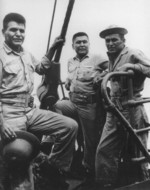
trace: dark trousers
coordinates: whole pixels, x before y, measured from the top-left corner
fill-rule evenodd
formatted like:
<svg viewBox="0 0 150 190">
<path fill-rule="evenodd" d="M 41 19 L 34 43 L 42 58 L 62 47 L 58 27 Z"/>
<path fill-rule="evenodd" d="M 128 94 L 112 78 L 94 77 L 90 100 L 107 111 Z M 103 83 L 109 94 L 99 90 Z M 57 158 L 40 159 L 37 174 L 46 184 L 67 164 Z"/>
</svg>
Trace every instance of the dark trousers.
<svg viewBox="0 0 150 190">
<path fill-rule="evenodd" d="M 92 104 L 75 104 L 73 103 L 69 100 L 61 100 L 56 103 L 55 108 L 57 112 L 72 118 L 76 119 L 76 121 L 79 121 L 80 125 L 78 126 L 81 126 L 83 135 L 84 153 L 83 164 L 84 166 L 92 171 L 96 170 L 95 169 L 95 156 L 96 150 L 98 143 L 100 135 L 99 134 L 99 127 L 100 126 L 96 125 L 96 103 Z"/>
<path fill-rule="evenodd" d="M 123 129 L 122 125 L 119 120 L 119 119 L 115 117 L 113 113 L 109 112 L 107 114 L 106 121 L 99 144 L 97 148 L 96 157 L 96 178 L 97 182 L 105 184 L 116 184 L 118 180 L 119 176 L 119 163 L 122 153 L 126 154 L 130 154 L 130 158 L 135 157 L 139 157 L 141 156 L 141 152 L 139 150 L 137 146 L 135 149 L 135 143 L 130 144 L 130 152 L 124 152 L 124 148 L 128 142 L 127 143 L 128 137 L 127 132 Z M 145 128 L 148 120 L 143 106 L 140 105 L 133 108 L 133 115 L 132 120 L 133 126 L 131 126 L 135 129 L 138 129 Z M 132 182 L 145 180 L 149 179 L 148 170 L 148 163 L 139 163 L 139 166 L 140 170 L 135 169 L 133 173 L 133 167 L 130 167 L 128 175 L 132 172 L 132 176 L 130 177 L 134 178 Z M 147 147 L 148 132 L 145 133 L 143 133 L 139 136 L 145 147 Z M 130 112 L 128 109 L 124 109 L 123 114 L 128 121 L 130 122 Z M 137 172 L 141 172 L 138 175 Z M 139 176 L 136 178 L 135 180 L 135 176 Z"/>
</svg>

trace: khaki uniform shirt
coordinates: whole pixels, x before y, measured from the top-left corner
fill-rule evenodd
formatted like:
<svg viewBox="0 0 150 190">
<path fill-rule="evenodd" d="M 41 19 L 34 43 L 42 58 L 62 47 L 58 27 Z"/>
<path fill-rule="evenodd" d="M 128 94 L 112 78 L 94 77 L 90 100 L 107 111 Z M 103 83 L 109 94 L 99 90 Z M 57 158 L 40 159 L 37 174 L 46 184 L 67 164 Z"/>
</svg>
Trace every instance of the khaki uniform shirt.
<svg viewBox="0 0 150 190">
<path fill-rule="evenodd" d="M 11 49 L 4 43 L 4 45 L 0 50 L 0 65 L 1 63 L 3 68 L 2 75 L 2 85 L 0 89 L 2 95 L 14 94 L 27 93 L 31 94 L 33 90 L 34 77 L 33 73 L 36 72 L 39 74 L 44 74 L 45 70 L 51 66 L 50 62 L 47 57 L 43 57 L 42 61 L 40 62 L 35 59 L 33 55 L 28 52 L 24 50 L 23 51 L 19 53 L 15 52 Z"/>
<path fill-rule="evenodd" d="M 150 78 L 150 60 L 139 50 L 131 49 L 127 47 L 125 47 L 118 56 L 115 61 L 111 60 L 111 58 L 109 55 L 110 60 L 109 69 L 110 72 L 115 71 L 116 71 L 117 68 L 125 64 L 125 63 L 129 63 L 134 64 L 135 73 L 133 79 L 133 95 L 134 97 L 138 97 L 140 96 L 140 92 L 143 90 L 144 86 L 144 82 L 146 77 Z M 113 78 L 111 81 L 111 96 L 118 97 L 118 96 L 122 96 L 123 97 L 127 95 L 128 88 L 127 77 L 121 77 L 121 79 L 119 78 Z"/>
<path fill-rule="evenodd" d="M 68 61 L 68 80 L 70 84 L 70 92 L 81 93 L 90 94 L 94 94 L 95 92 L 94 88 L 93 87 L 93 80 L 94 78 L 108 68 L 108 61 L 104 58 L 100 56 L 88 54 L 81 60 L 80 60 L 76 57 L 73 58 Z"/>
<path fill-rule="evenodd" d="M 28 99 L 30 96 L 33 90 L 34 80 L 34 72 L 37 72 L 39 74 L 44 74 L 47 68 L 48 68 L 52 65 L 51 64 L 47 57 L 43 57 L 42 61 L 40 62 L 35 59 L 33 55 L 32 55 L 28 52 L 22 49 L 23 50 L 19 53 L 15 52 L 11 49 L 4 43 L 3 47 L 0 50 L 0 63 L 2 67 L 1 75 L 0 96 L 0 107 L 2 110 L 3 118 L 5 121 L 2 125 L 4 126 L 2 127 L 9 126 L 10 126 L 16 130 L 25 130 L 27 126 L 27 120 L 31 118 L 33 115 L 35 108 L 35 107 L 32 108 L 28 106 Z"/>
</svg>

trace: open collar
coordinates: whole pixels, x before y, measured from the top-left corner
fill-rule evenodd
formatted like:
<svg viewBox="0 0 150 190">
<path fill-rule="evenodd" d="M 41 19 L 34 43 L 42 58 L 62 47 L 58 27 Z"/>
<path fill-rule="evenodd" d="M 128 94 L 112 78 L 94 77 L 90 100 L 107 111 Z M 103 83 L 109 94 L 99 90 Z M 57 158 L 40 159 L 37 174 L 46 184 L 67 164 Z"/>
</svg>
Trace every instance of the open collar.
<svg viewBox="0 0 150 190">
<path fill-rule="evenodd" d="M 115 60 L 111 65 L 110 69 L 112 70 L 110 71 L 113 71 L 117 65 L 118 61 L 119 62 L 123 55 L 127 54 L 128 52 L 128 48 L 125 46 L 118 56 L 117 56 Z M 108 56 L 110 56 L 108 52 L 107 51 Z M 110 62 L 112 62 L 111 59 Z"/>
<path fill-rule="evenodd" d="M 77 55 L 72 59 L 76 60 L 81 61 L 85 59 L 90 57 L 90 54 L 89 53 L 87 54 L 80 60 L 77 56 Z"/>
<path fill-rule="evenodd" d="M 23 53 L 24 51 L 24 50 L 21 46 L 21 51 L 19 53 L 10 48 L 4 41 L 3 46 L 3 47 L 6 53 L 9 54 L 13 53 L 14 54 L 19 55 Z"/>
</svg>

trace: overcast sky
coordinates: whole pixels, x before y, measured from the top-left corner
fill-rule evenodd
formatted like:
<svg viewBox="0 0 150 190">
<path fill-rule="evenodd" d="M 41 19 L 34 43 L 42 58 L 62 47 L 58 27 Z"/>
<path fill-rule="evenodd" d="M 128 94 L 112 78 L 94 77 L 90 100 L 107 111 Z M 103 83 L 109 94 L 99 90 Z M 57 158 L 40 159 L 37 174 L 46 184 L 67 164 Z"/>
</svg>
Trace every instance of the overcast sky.
<svg viewBox="0 0 150 190">
<path fill-rule="evenodd" d="M 150 10 L 149 12 L 150 4 L 150 0 L 75 0 L 75 1 L 68 29 L 66 39 L 66 43 L 63 49 L 62 55 L 60 61 L 63 66 L 63 72 L 62 76 L 64 79 L 66 72 L 66 62 L 74 53 L 71 46 L 71 41 L 72 35 L 76 32 L 80 31 L 84 31 L 88 33 L 90 38 L 91 46 L 90 51 L 96 53 L 100 53 L 105 55 L 106 50 L 104 40 L 99 37 L 99 32 L 108 26 L 112 24 L 116 24 L 127 28 L 129 32 L 126 36 L 126 44 L 132 47 L 138 48 L 144 51 L 145 54 L 150 55 L 150 44 L 149 46 L 150 38 Z M 53 8 L 54 2 L 56 0 L 0 0 L 0 29 L 2 29 L 2 22 L 3 18 L 7 13 L 12 12 L 17 12 L 23 14 L 25 17 L 27 22 L 26 35 L 26 39 L 24 45 L 30 51 L 39 59 L 45 54 L 47 45 L 49 31 Z M 53 28 L 52 33 L 52 42 L 54 38 L 60 34 L 61 29 L 69 0 L 57 0 L 57 4 Z M 0 39 L 3 39 L 1 34 Z"/>
<path fill-rule="evenodd" d="M 109 25 L 116 24 L 126 28 L 129 32 L 126 36 L 126 43 L 128 46 L 137 48 L 142 50 L 146 55 L 150 57 L 150 10 L 150 0 L 75 0 L 73 9 L 69 25 L 66 38 L 66 43 L 63 49 L 60 61 L 61 63 L 61 71 L 62 80 L 65 80 L 66 76 L 67 70 L 66 64 L 68 59 L 74 55 L 71 45 L 71 41 L 72 35 L 76 32 L 83 31 L 88 33 L 90 38 L 90 44 L 91 42 L 90 50 L 92 53 L 96 53 L 106 55 L 106 50 L 104 40 L 99 37 L 99 32 L 104 29 Z M 26 39 L 24 45 L 28 50 L 32 52 L 35 57 L 39 59 L 44 55 L 46 51 L 49 31 L 53 8 L 54 0 L 0 0 L 0 31 L 2 28 L 2 22 L 3 18 L 7 13 L 12 12 L 16 12 L 21 14 L 25 16 L 27 22 L 26 33 Z M 53 28 L 52 33 L 52 42 L 54 38 L 60 34 L 61 29 L 69 0 L 57 0 L 57 4 Z M 149 85 L 148 84 L 144 92 L 146 96 L 150 95 Z M 3 40 L 2 34 L 0 34 L 0 44 L 2 44 Z M 40 79 L 36 77 L 36 83 L 40 83 Z"/>
</svg>

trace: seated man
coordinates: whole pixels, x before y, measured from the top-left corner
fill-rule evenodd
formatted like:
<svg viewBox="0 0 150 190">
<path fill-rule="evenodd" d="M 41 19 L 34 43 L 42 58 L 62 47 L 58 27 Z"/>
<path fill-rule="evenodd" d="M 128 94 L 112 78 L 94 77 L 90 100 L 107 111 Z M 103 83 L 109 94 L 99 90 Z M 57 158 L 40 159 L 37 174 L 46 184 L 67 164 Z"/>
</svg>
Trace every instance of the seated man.
<svg viewBox="0 0 150 190">
<path fill-rule="evenodd" d="M 90 44 L 88 35 L 83 32 L 79 32 L 74 34 L 72 40 L 72 46 L 76 53 L 76 56 L 72 58 L 68 61 L 68 77 L 65 84 L 66 89 L 69 90 L 69 94 L 70 100 L 66 100 L 58 101 L 55 106 L 57 112 L 75 119 L 80 123 L 82 130 L 83 135 L 84 153 L 83 164 L 88 176 L 94 177 L 95 159 L 95 155 L 97 144 L 99 140 L 100 136 L 100 131 L 103 127 L 104 109 L 99 113 L 101 121 L 101 124 L 97 125 L 96 119 L 97 111 L 97 103 L 99 98 L 97 95 L 97 89 L 95 84 L 96 78 L 102 76 L 106 74 L 107 65 L 108 63 L 106 59 L 101 56 L 89 54 L 89 48 Z"/>
<path fill-rule="evenodd" d="M 48 52 L 43 58 L 41 62 L 37 61 L 32 54 L 27 51 L 22 47 L 25 37 L 26 22 L 24 17 L 22 15 L 15 13 L 11 13 L 6 15 L 3 21 L 3 28 L 2 32 L 5 40 L 3 46 L 0 50 L 0 109 L 1 107 L 0 120 L 1 124 L 0 129 L 0 134 L 3 141 L 16 139 L 16 135 L 15 131 L 24 130 L 32 133 L 37 136 L 42 135 L 53 135 L 55 138 L 55 142 L 51 152 L 48 158 L 49 167 L 51 171 L 60 171 L 64 172 L 69 171 L 72 159 L 77 131 L 78 126 L 76 122 L 72 119 L 47 110 L 42 110 L 31 104 L 31 94 L 33 90 L 33 84 L 34 82 L 33 73 L 36 72 L 41 75 L 45 73 L 49 69 L 53 63 L 51 61 L 52 56 L 56 48 L 64 41 L 61 39 L 56 39 L 56 40 Z"/>
</svg>

